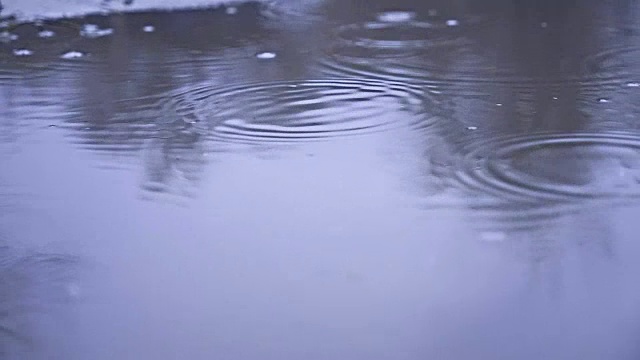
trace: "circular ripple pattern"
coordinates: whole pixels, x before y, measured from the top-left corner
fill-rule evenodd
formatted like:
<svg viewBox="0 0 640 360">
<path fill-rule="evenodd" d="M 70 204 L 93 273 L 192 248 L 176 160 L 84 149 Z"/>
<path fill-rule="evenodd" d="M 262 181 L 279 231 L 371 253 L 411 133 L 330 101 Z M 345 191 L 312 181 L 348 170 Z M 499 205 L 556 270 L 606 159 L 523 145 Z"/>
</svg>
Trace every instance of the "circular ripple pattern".
<svg viewBox="0 0 640 360">
<path fill-rule="evenodd" d="M 501 195 L 535 199 L 555 199 L 636 197 L 640 196 L 640 137 L 623 133 L 593 134 L 554 134 L 508 138 L 484 144 L 469 152 L 462 164 L 457 177 L 465 186 Z"/>
<path fill-rule="evenodd" d="M 389 83 L 372 80 L 334 80 L 264 83 L 223 89 L 206 86 L 167 97 L 169 102 L 161 105 L 188 123 L 203 124 L 212 129 L 211 134 L 216 139 L 235 142 L 283 142 L 309 140 L 349 135 L 363 134 L 387 130 L 397 127 L 408 126 L 416 128 L 428 126 L 434 120 L 423 113 L 422 89 L 399 83 Z"/>
</svg>

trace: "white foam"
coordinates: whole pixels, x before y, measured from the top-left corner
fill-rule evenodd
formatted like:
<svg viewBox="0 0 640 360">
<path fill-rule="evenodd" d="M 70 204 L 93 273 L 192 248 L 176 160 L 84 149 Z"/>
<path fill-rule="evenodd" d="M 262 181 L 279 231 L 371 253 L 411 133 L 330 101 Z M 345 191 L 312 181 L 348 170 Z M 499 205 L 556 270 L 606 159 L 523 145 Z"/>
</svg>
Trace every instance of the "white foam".
<svg viewBox="0 0 640 360">
<path fill-rule="evenodd" d="M 105 0 L 2 0 L 4 7 L 2 12 L 2 16 L 15 15 L 18 19 L 26 21 L 40 19 L 47 19 L 69 17 L 77 17 L 90 14 L 103 13 L 110 11 L 134 12 L 138 11 L 167 10 L 194 9 L 201 8 L 209 8 L 225 4 L 236 4 L 243 1 L 233 0 L 173 0 L 169 1 L 155 0 L 135 0 L 129 5 L 125 5 L 123 0 L 112 0 L 105 5 Z"/>
</svg>

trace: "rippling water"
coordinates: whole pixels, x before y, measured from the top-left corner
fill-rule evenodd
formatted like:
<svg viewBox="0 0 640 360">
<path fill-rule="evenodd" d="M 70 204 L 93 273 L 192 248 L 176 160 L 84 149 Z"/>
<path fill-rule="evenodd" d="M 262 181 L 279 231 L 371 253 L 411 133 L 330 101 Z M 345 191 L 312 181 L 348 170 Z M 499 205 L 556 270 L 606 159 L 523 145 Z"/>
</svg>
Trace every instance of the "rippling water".
<svg viewBox="0 0 640 360">
<path fill-rule="evenodd" d="M 640 5 L 635 0 L 534 2 L 503 0 L 479 1 L 284 1 L 274 0 L 179 11 L 116 12 L 26 23 L 7 17 L 0 28 L 0 359 L 14 359 L 637 359 L 640 355 L 639 227 L 636 218 L 640 210 Z M 127 9 L 125 4 L 104 3 L 101 10 Z M 74 13 L 86 14 L 85 7 L 65 4 Z M 139 11 L 150 2 L 133 2 Z"/>
</svg>

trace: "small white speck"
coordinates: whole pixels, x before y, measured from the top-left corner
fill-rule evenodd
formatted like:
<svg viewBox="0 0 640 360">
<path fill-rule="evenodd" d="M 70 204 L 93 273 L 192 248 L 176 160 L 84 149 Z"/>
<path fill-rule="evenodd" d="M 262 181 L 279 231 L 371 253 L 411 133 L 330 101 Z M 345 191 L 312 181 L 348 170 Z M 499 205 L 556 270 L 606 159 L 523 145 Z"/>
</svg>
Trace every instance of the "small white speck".
<svg viewBox="0 0 640 360">
<path fill-rule="evenodd" d="M 80 32 L 80 35 L 84 37 L 93 38 L 101 37 L 109 35 L 113 33 L 113 29 L 109 28 L 104 29 L 100 29 L 97 25 L 93 24 L 84 24 Z"/>
<path fill-rule="evenodd" d="M 379 21 L 384 22 L 396 23 L 409 21 L 415 18 L 416 14 L 414 12 L 404 11 L 387 11 L 389 12 L 384 12 L 378 15 L 377 17 Z"/>
<path fill-rule="evenodd" d="M 226 8 L 226 14 L 230 15 L 234 15 L 237 14 L 238 10 L 236 7 L 231 7 L 233 6 Z"/>
<path fill-rule="evenodd" d="M 155 27 L 151 25 L 147 25 L 142 28 L 143 31 L 148 33 L 153 32 L 155 31 Z"/>
<path fill-rule="evenodd" d="M 50 38 L 55 36 L 55 32 L 54 32 L 50 30 L 43 30 L 39 32 L 38 33 L 38 37 L 43 38 Z"/>
<path fill-rule="evenodd" d="M 543 22 L 539 25 L 543 28 L 547 28 L 548 27 L 548 23 L 547 22 Z"/>
<path fill-rule="evenodd" d="M 471 131 L 476 130 L 479 128 L 475 126 L 469 126 L 468 125 L 467 130 L 473 130 Z"/>
<path fill-rule="evenodd" d="M 602 98 L 598 99 L 598 102 L 601 103 L 609 103 L 610 101 L 610 100 L 605 98 Z"/>
<path fill-rule="evenodd" d="M 452 26 L 457 26 L 459 25 L 459 21 L 455 19 L 450 19 L 446 21 L 446 25 L 449 26 L 454 27 Z"/>
<path fill-rule="evenodd" d="M 636 82 L 629 82 L 625 85 L 628 87 L 640 87 L 640 83 Z"/>
<path fill-rule="evenodd" d="M 506 240 L 507 235 L 503 232 L 497 231 L 485 231 L 480 234 L 480 238 L 482 241 L 489 242 L 501 242 L 505 240 Z"/>
<path fill-rule="evenodd" d="M 13 53 L 15 56 L 31 56 L 33 53 L 33 51 L 26 49 L 15 49 L 14 48 Z"/>
<path fill-rule="evenodd" d="M 69 52 L 62 54 L 61 57 L 63 59 L 73 59 L 80 58 L 86 55 L 81 52 L 75 51 L 69 51 Z"/>
<path fill-rule="evenodd" d="M 554 100 L 558 100 L 558 97 L 554 96 L 551 98 Z"/>
<path fill-rule="evenodd" d="M 256 56 L 259 59 L 274 59 L 276 56 L 276 54 L 272 52 L 263 52 L 256 54 Z"/>
<path fill-rule="evenodd" d="M 8 42 L 13 41 L 18 39 L 18 35 L 10 33 L 6 31 L 2 32 L 0 32 L 0 42 Z"/>
<path fill-rule="evenodd" d="M 504 105 L 501 103 L 496 103 L 496 106 L 500 107 Z"/>
</svg>

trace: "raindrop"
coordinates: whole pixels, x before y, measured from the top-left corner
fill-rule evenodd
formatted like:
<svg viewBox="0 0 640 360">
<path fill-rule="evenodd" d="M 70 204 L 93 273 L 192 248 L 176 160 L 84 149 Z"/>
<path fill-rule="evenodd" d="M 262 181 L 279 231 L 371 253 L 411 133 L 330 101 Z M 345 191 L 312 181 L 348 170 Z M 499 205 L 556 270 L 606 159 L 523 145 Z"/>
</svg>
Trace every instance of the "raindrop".
<svg viewBox="0 0 640 360">
<path fill-rule="evenodd" d="M 274 59 L 276 56 L 277 55 L 273 52 L 263 52 L 256 54 L 256 56 L 259 59 Z"/>
<path fill-rule="evenodd" d="M 147 25 L 143 27 L 143 31 L 148 33 L 153 32 L 155 31 L 155 27 L 151 25 Z"/>
<path fill-rule="evenodd" d="M 13 53 L 15 56 L 31 56 L 33 53 L 33 51 L 26 49 L 15 49 L 14 48 Z"/>
<path fill-rule="evenodd" d="M 102 37 L 105 36 L 110 35 L 113 33 L 113 29 L 109 28 L 104 29 L 100 29 L 97 25 L 93 24 L 84 24 L 80 32 L 80 35 L 85 37 L 92 38 Z"/>
<path fill-rule="evenodd" d="M 452 26 L 457 26 L 459 25 L 459 21 L 455 19 L 450 19 L 446 21 L 446 25 L 449 26 L 454 27 Z"/>
<path fill-rule="evenodd" d="M 61 55 L 61 58 L 64 59 L 74 59 L 84 57 L 85 55 L 84 53 L 76 51 L 70 51 Z"/>
<path fill-rule="evenodd" d="M 238 10 L 236 7 L 228 7 L 226 10 L 226 14 L 230 15 L 234 15 L 237 14 Z"/>
<path fill-rule="evenodd" d="M 406 11 L 390 11 L 384 12 L 379 14 L 377 18 L 379 21 L 384 22 L 398 23 L 399 22 L 406 22 L 414 19 L 416 15 L 414 12 Z"/>
<path fill-rule="evenodd" d="M 55 36 L 55 32 L 54 32 L 50 30 L 43 30 L 38 32 L 38 37 L 43 38 L 50 38 Z"/>
</svg>

